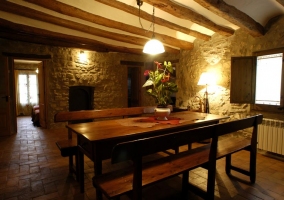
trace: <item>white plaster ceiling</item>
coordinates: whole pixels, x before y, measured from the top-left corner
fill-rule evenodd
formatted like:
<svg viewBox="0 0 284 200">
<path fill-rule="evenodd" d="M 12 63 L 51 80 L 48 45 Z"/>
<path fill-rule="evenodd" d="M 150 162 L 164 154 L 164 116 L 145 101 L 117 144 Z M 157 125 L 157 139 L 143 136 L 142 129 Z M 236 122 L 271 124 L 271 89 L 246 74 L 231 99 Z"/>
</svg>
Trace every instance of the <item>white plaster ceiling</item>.
<svg viewBox="0 0 284 200">
<path fill-rule="evenodd" d="M 94 35 L 56 25 L 19 15 L 15 12 L 6 12 L 0 9 L 0 18 L 16 23 L 51 31 L 53 32 L 82 37 L 102 42 L 108 44 L 124 47 L 140 49 L 142 50 L 143 46 L 124 42 Z M 235 7 L 249 16 L 264 27 L 270 19 L 276 16 L 284 14 L 284 6 L 283 6 L 275 0 L 223 0 L 228 4 Z M 120 22 L 141 28 L 138 17 L 115 8 L 106 5 L 95 0 L 58 0 L 58 1 L 97 15 Z M 134 36 L 135 34 L 120 30 L 100 25 L 77 18 L 71 17 L 22 0 L 7 0 L 10 2 L 43 12 L 51 15 L 83 24 L 112 32 L 119 33 L 126 35 Z M 172 0 L 176 3 L 194 11 L 204 16 L 219 25 L 236 30 L 240 27 L 218 16 L 200 5 L 193 0 Z M 176 17 L 157 8 L 155 10 L 155 16 L 187 28 L 212 36 L 216 32 L 187 20 Z M 193 42 L 196 38 L 193 36 L 156 24 L 155 29 L 156 33 L 164 34 L 184 41 Z M 153 10 L 153 6 L 144 2 L 140 9 L 152 15 Z M 117 0 L 119 1 L 132 6 L 138 8 L 136 0 Z M 141 19 L 144 29 L 149 29 L 151 22 Z M 171 46 L 172 48 L 179 49 L 179 48 Z"/>
</svg>

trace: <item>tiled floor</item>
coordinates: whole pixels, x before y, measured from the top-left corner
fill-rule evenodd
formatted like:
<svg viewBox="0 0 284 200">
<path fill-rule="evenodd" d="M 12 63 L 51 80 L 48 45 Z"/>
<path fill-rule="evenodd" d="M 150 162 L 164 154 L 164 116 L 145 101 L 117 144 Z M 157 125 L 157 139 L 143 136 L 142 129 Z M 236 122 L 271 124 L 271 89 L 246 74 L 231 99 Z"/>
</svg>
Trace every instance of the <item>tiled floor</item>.
<svg viewBox="0 0 284 200">
<path fill-rule="evenodd" d="M 90 182 L 93 175 L 93 167 L 92 163 L 89 159 L 85 158 L 85 185 L 86 191 L 83 195 L 79 191 L 79 185 L 72 177 L 68 176 L 68 158 L 61 157 L 60 153 L 55 144 L 58 139 L 66 138 L 66 129 L 46 130 L 33 126 L 30 117 L 18 117 L 18 134 L 7 137 L 0 137 L 0 199 L 9 199 L 13 200 L 28 199 L 42 200 L 49 199 L 95 199 L 95 190 Z M 248 182 L 248 178 L 236 173 L 234 175 L 238 178 L 228 178 L 224 171 L 224 159 L 218 161 L 215 199 L 220 199 L 224 200 L 231 199 L 254 199 L 263 199 L 267 200 L 272 199 L 284 199 L 284 160 L 274 159 L 259 153 L 257 163 L 257 181 L 253 185 Z M 154 185 L 143 190 L 143 196 L 145 200 L 172 200 L 179 199 L 180 177 L 176 177 Z M 199 168 L 190 172 L 190 181 L 201 186 L 205 187 L 206 178 L 206 170 Z M 244 151 L 233 156 L 233 163 L 238 165 L 248 166 L 248 154 Z M 189 192 L 189 200 L 202 199 Z M 104 161 L 104 167 L 109 168 L 109 161 Z M 130 197 L 124 196 L 120 199 L 126 200 Z"/>
</svg>

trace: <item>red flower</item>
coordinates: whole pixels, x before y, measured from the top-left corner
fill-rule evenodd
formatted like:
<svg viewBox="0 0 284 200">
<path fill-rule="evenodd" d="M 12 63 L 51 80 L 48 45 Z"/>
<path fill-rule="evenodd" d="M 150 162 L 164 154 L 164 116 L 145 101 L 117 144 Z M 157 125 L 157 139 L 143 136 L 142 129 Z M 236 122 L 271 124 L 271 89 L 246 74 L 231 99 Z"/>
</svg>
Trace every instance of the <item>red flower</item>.
<svg viewBox="0 0 284 200">
<path fill-rule="evenodd" d="M 156 61 L 153 62 L 158 66 L 156 67 L 161 68 L 162 67 L 161 64 L 163 64 Z"/>
<path fill-rule="evenodd" d="M 164 75 L 163 80 L 162 78 L 161 82 L 165 83 L 163 82 L 168 82 L 170 79 L 170 73 L 167 74 L 169 75 Z"/>
<path fill-rule="evenodd" d="M 150 70 L 145 70 L 144 72 L 144 76 L 148 76 L 150 72 Z"/>
</svg>

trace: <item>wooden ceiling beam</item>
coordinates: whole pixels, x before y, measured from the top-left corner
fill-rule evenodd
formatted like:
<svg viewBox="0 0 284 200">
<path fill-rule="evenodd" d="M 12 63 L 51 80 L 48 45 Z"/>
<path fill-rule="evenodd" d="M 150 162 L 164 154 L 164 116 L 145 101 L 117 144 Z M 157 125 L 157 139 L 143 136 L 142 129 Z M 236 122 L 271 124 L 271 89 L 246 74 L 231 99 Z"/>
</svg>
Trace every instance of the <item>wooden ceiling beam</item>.
<svg viewBox="0 0 284 200">
<path fill-rule="evenodd" d="M 237 9 L 233 6 L 229 5 L 222 0 L 193 0 L 196 2 L 207 9 L 221 17 L 227 20 L 243 29 L 247 32 L 254 37 L 258 37 L 264 35 L 265 31 L 263 26 L 251 18 L 251 17 Z"/>
<path fill-rule="evenodd" d="M 93 35 L 111 39 L 114 40 L 128 43 L 137 45 L 144 46 L 145 44 L 148 40 L 146 39 L 128 35 L 120 34 L 112 32 L 106 31 L 96 28 L 68 20 L 63 19 L 46 14 L 26 7 L 11 3 L 7 2 L 6 2 L 1 5 L 0 10 L 2 10 L 6 12 L 10 12 L 23 16 L 30 18 L 39 20 L 65 27 L 71 29 L 76 30 Z M 194 44 L 190 43 L 189 44 L 182 46 L 186 49 L 192 49 Z M 169 47 L 165 47 L 167 51 L 168 50 L 172 50 L 174 48 Z M 175 42 L 170 43 L 174 46 Z M 164 42 L 164 40 L 161 41 Z"/>
<path fill-rule="evenodd" d="M 211 36 L 192 30 L 182 26 L 180 26 L 171 22 L 165 20 L 156 16 L 155 17 L 155 24 L 161 25 L 176 31 L 182 32 L 182 33 L 190 35 L 199 39 L 207 41 L 211 39 Z M 136 9 L 132 6 L 126 4 L 119 1 L 113 0 L 94 0 L 96 1 L 104 4 L 121 10 L 136 16 L 139 17 L 139 12 L 138 5 Z M 152 14 L 148 14 L 148 13 L 142 10 L 140 10 L 140 18 L 142 18 L 148 21 L 152 21 Z M 35 1 L 37 0 L 33 0 L 31 1 Z M 31 0 L 26 0 L 29 1 Z"/>
<path fill-rule="evenodd" d="M 137 54 L 142 54 L 142 50 L 140 49 L 129 48 L 111 45 L 103 43 L 98 41 L 85 38 L 58 33 L 53 32 L 41 29 L 15 23 L 2 19 L 0 19 L 0 37 L 3 38 L 26 42 L 41 44 L 55 46 L 79 48 L 91 50 L 99 52 L 117 52 Z"/>
<path fill-rule="evenodd" d="M 226 36 L 230 36 L 234 34 L 234 30 L 230 28 L 224 27 L 216 24 L 212 21 L 202 15 L 199 14 L 193 11 L 192 10 L 180 5 L 181 4 L 174 3 L 174 1 L 168 0 L 143 0 L 143 1 L 152 5 L 176 17 L 191 21 L 215 32 L 222 35 Z M 99 0 L 99 1 L 103 1 L 102 0 Z M 103 0 L 104 1 L 106 1 L 107 0 Z"/>
<path fill-rule="evenodd" d="M 284 0 L 276 0 L 277 2 L 283 6 L 284 6 Z"/>
<path fill-rule="evenodd" d="M 108 27 L 114 28 L 149 38 L 152 38 L 152 32 L 147 32 L 140 28 L 111 20 L 89 13 L 69 5 L 53 0 L 43 0 L 39 1 L 29 0 L 24 0 L 26 1 L 60 13 L 66 15 L 73 17 L 78 18 Z M 33 10 L 33 12 L 27 11 L 28 7 L 24 7 L 24 9 L 14 8 L 16 5 L 10 7 L 10 9 L 17 10 L 16 14 L 20 14 L 25 15 L 30 18 L 35 18 L 35 14 L 37 19 L 62 26 L 63 26 L 77 30 L 104 37 L 116 40 L 133 44 L 144 45 L 148 40 L 141 38 L 123 34 L 119 34 L 98 29 L 71 21 L 64 20 L 38 11 Z M 163 43 L 172 46 L 187 50 L 193 49 L 193 43 L 182 40 L 177 39 L 163 34 L 155 33 L 155 38 L 159 40 Z"/>
</svg>

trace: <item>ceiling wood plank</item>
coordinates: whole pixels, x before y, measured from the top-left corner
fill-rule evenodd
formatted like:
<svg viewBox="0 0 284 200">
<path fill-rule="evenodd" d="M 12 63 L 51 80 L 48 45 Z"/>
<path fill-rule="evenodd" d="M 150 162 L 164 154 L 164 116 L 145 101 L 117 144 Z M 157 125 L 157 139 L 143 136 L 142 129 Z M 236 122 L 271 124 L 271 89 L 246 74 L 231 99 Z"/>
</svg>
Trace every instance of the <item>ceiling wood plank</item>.
<svg viewBox="0 0 284 200">
<path fill-rule="evenodd" d="M 156 16 L 155 17 L 155 24 L 157 24 L 183 33 L 186 34 L 190 35 L 199 39 L 201 39 L 207 41 L 211 39 L 211 36 L 192 30 L 182 26 L 180 26 L 171 22 L 165 20 Z M 139 17 L 139 9 L 121 2 L 114 0 L 94 0 L 96 1 L 115 8 L 119 9 L 136 16 Z M 146 20 L 151 21 L 152 21 L 152 14 L 148 14 L 148 13 L 142 10 L 140 10 L 140 17 Z M 27 0 L 25 1 L 29 1 L 31 0 Z M 37 0 L 33 0 L 31 1 L 35 1 Z"/>
<path fill-rule="evenodd" d="M 122 65 L 134 66 L 141 67 L 139 66 L 144 66 L 144 62 L 132 61 L 127 61 L 121 60 L 120 63 Z"/>
<path fill-rule="evenodd" d="M 28 26 L 15 23 L 2 19 L 0 19 L 0 38 L 12 39 L 18 41 L 28 42 L 47 45 L 69 47 L 86 49 L 101 52 L 119 52 L 137 54 L 142 54 L 141 49 L 128 48 L 111 45 L 106 44 L 98 41 L 69 35 L 58 33 L 53 32 Z"/>
<path fill-rule="evenodd" d="M 43 21 L 65 27 L 94 35 L 111 39 L 132 44 L 143 46 L 148 40 L 146 39 L 128 35 L 120 34 L 112 32 L 106 31 L 96 28 L 68 20 L 63 19 L 56 17 L 28 8 L 18 5 L 12 3 L 6 2 L 5 4 L 4 2 L 0 8 L 0 10 L 7 11 L 14 13 L 16 13 L 19 15 Z M 187 45 L 183 46 L 184 48 L 190 46 L 190 49 L 192 49 L 194 44 L 190 43 Z M 166 51 L 167 51 L 172 48 L 171 47 L 165 46 Z M 170 43 L 174 46 L 175 42 Z"/>
<path fill-rule="evenodd" d="M 120 63 L 122 65 L 135 66 L 137 67 L 144 66 L 144 64 L 145 62 L 131 61 L 129 61 L 121 60 Z M 177 63 L 179 63 L 179 59 L 175 59 L 177 60 L 169 60 L 166 62 L 171 62 L 172 64 Z M 152 62 L 146 62 L 147 63 L 152 63 L 154 64 L 153 60 Z"/>
<path fill-rule="evenodd" d="M 283 6 L 284 6 L 284 0 L 276 0 L 277 2 Z"/>
<path fill-rule="evenodd" d="M 221 26 L 215 23 L 202 15 L 199 14 L 193 11 L 170 0 L 142 0 L 145 2 L 155 6 L 156 7 L 177 17 L 191 21 L 215 32 L 221 35 L 228 36 L 230 36 L 234 34 L 234 30 L 226 27 Z M 98 0 L 101 1 L 108 1 L 106 0 Z"/>
<path fill-rule="evenodd" d="M 202 6 L 216 14 L 221 17 L 227 20 L 243 29 L 247 32 L 254 37 L 258 37 L 264 35 L 264 27 L 260 24 L 251 18 L 251 17 L 237 9 L 233 6 L 229 5 L 222 0 L 213 0 L 215 1 L 209 0 L 193 0 Z"/>
<path fill-rule="evenodd" d="M 142 36 L 150 38 L 152 37 L 152 32 L 147 32 L 140 28 L 111 20 L 89 13 L 74 7 L 57 1 L 51 0 L 46 1 L 46 0 L 37 1 L 31 0 L 25 0 L 28 2 L 34 3 L 48 9 L 73 17 L 79 18 L 85 20 L 111 28 L 115 28 Z M 47 21 L 51 23 L 56 24 L 63 26 L 69 26 L 73 25 L 72 28 L 73 29 L 85 32 L 96 35 L 98 32 L 102 32 L 99 36 L 110 38 L 116 37 L 115 40 L 116 40 L 133 44 L 144 45 L 148 40 L 142 38 L 134 37 L 127 35 L 119 34 L 98 29 L 95 31 L 90 32 L 91 30 L 95 30 L 95 28 L 77 23 L 70 21 L 63 23 L 64 20 L 51 16 L 38 11 L 37 19 Z M 159 40 L 163 43 L 172 46 L 187 50 L 193 49 L 193 43 L 182 40 L 177 39 L 163 34 L 156 33 L 155 38 Z M 30 15 L 36 15 L 35 11 L 31 13 L 29 11 L 25 13 L 31 18 L 35 17 Z M 17 9 L 17 14 L 23 13 L 18 11 L 23 9 Z M 12 5 L 10 9 L 16 10 Z M 25 8 L 26 11 L 29 8 Z M 130 41 L 129 38 L 133 38 Z"/>
</svg>

